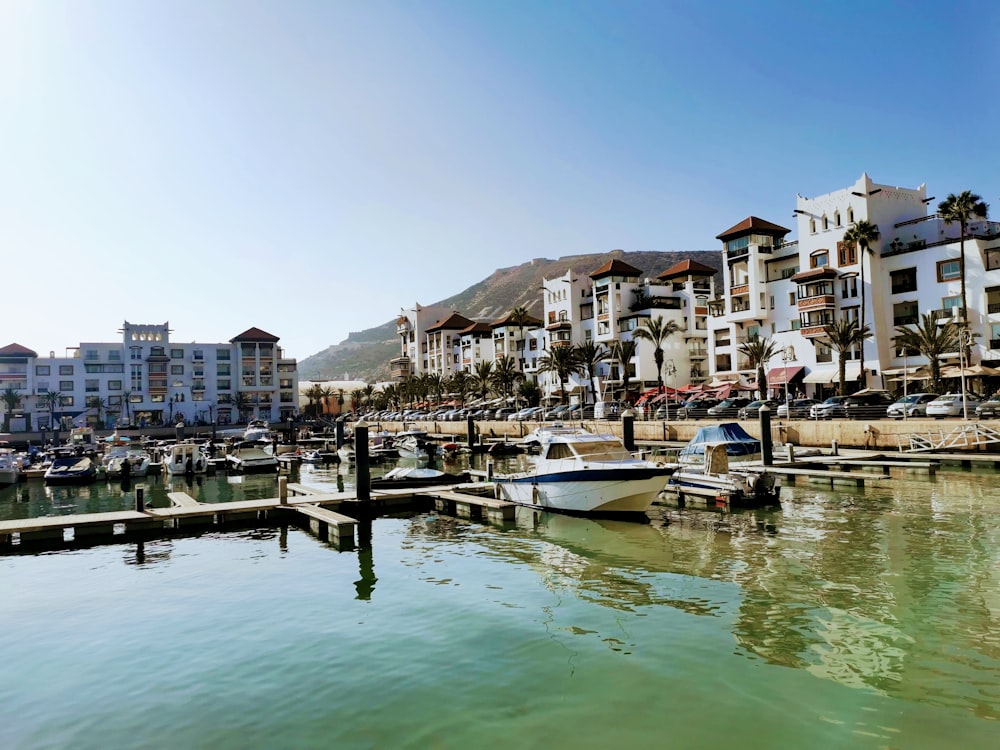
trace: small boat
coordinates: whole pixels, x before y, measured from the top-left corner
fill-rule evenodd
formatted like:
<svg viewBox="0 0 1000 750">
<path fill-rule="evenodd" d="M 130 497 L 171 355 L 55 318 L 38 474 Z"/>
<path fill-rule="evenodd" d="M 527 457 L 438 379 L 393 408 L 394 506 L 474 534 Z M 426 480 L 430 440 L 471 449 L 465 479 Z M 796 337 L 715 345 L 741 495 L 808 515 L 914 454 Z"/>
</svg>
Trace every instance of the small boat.
<svg viewBox="0 0 1000 750">
<path fill-rule="evenodd" d="M 108 477 L 145 477 L 149 471 L 151 463 L 150 454 L 140 449 L 129 449 L 122 455 L 115 456 L 105 463 L 105 470 Z"/>
<path fill-rule="evenodd" d="M 342 463 L 356 463 L 356 454 L 354 446 L 349 443 L 345 443 L 336 451 Z"/>
<path fill-rule="evenodd" d="M 430 439 L 426 431 L 413 429 L 398 433 L 394 443 L 401 458 L 424 460 L 435 454 L 439 448 Z"/>
<path fill-rule="evenodd" d="M 86 484 L 94 482 L 97 477 L 97 464 L 88 456 L 74 456 L 72 457 L 59 457 L 54 459 L 45 473 L 44 477 L 46 484 Z"/>
<path fill-rule="evenodd" d="M 325 461 L 320 451 L 313 449 L 305 452 L 301 454 L 301 461 L 304 463 L 317 464 L 324 463 Z"/>
<path fill-rule="evenodd" d="M 20 463 L 13 449 L 5 448 L 0 448 L 0 486 L 15 484 L 20 480 Z"/>
<path fill-rule="evenodd" d="M 756 507 L 777 504 L 780 493 L 780 482 L 774 473 L 758 468 L 733 468 L 730 463 L 731 457 L 748 461 L 760 456 L 760 441 L 750 435 L 736 422 L 702 427 L 680 453 L 678 469 L 668 479 L 666 490 L 677 494 L 679 498 L 690 495 L 739 507 Z"/>
<path fill-rule="evenodd" d="M 243 442 L 252 442 L 271 443 L 274 437 L 267 422 L 263 420 L 252 420 L 248 425 L 242 436 Z"/>
<path fill-rule="evenodd" d="M 191 443 L 176 443 L 166 448 L 164 453 L 163 464 L 168 474 L 175 475 L 187 475 L 199 473 L 206 473 L 208 468 L 208 459 L 197 444 Z"/>
<path fill-rule="evenodd" d="M 371 480 L 371 489 L 414 488 L 460 484 L 471 481 L 468 471 L 457 474 L 448 473 L 433 469 L 421 467 L 398 467 L 391 470 L 381 477 Z"/>
<path fill-rule="evenodd" d="M 584 429 L 556 425 L 538 428 L 524 438 L 525 444 L 539 444 L 540 452 L 532 471 L 496 477 L 495 484 L 498 498 L 530 506 L 559 511 L 582 513 L 641 513 L 646 511 L 664 488 L 668 477 L 674 469 L 664 464 L 635 458 L 624 446 L 620 439 L 610 434 L 594 434 Z"/>
<path fill-rule="evenodd" d="M 278 469 L 278 460 L 273 454 L 254 444 L 241 443 L 237 445 L 227 453 L 226 460 L 230 469 L 243 473 L 258 473 L 273 472 Z"/>
</svg>

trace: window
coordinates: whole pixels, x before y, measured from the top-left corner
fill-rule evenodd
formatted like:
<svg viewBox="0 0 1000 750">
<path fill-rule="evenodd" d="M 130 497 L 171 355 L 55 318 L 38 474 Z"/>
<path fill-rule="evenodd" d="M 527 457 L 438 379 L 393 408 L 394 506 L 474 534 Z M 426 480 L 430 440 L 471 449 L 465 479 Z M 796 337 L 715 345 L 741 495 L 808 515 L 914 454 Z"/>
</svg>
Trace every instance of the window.
<svg viewBox="0 0 1000 750">
<path fill-rule="evenodd" d="M 217 364 L 217 376 L 227 376 L 231 374 L 230 368 L 230 364 Z"/>
<path fill-rule="evenodd" d="M 851 243 L 846 243 L 842 241 L 837 243 L 839 266 L 847 266 L 857 263 L 857 249 L 855 245 Z"/>
<path fill-rule="evenodd" d="M 120 407 L 122 403 L 122 396 L 108 396 L 107 401 L 107 405 L 110 407 Z"/>
<path fill-rule="evenodd" d="M 59 403 L 61 407 L 73 407 L 75 402 L 74 396 L 60 396 Z"/>
<path fill-rule="evenodd" d="M 170 357 L 173 359 L 179 359 L 183 358 L 184 354 L 183 349 L 177 348 L 172 348 L 171 350 Z"/>
<path fill-rule="evenodd" d="M 599 321 L 597 328 L 597 335 L 606 335 L 610 333 L 610 327 L 608 321 Z"/>
<path fill-rule="evenodd" d="M 774 295 L 770 295 L 770 308 L 772 311 L 775 307 L 775 299 Z"/>
<path fill-rule="evenodd" d="M 142 352 L 141 347 L 130 347 L 130 359 L 133 361 L 140 361 L 142 358 Z"/>
<path fill-rule="evenodd" d="M 134 390 L 142 390 L 142 365 L 131 365 L 131 388 Z"/>
<path fill-rule="evenodd" d="M 35 372 L 36 376 L 46 376 L 50 375 L 50 366 L 36 365 Z"/>
<path fill-rule="evenodd" d="M 789 295 L 789 304 L 794 306 L 795 304 L 796 306 L 796 293 L 793 291 L 788 293 Z"/>
<path fill-rule="evenodd" d="M 59 375 L 74 375 L 74 367 L 71 365 L 59 365 Z"/>
<path fill-rule="evenodd" d="M 839 210 L 834 212 L 834 222 L 835 226 L 839 227 L 842 226 L 841 221 L 841 216 Z"/>
<path fill-rule="evenodd" d="M 917 290 L 917 269 L 913 267 L 890 272 L 890 283 L 891 293 L 895 294 L 913 292 Z"/>
<path fill-rule="evenodd" d="M 85 382 L 85 391 L 89 393 L 99 392 L 99 381 L 96 379 L 87 379 Z"/>
<path fill-rule="evenodd" d="M 937 277 L 939 282 L 951 281 L 960 279 L 961 270 L 960 260 L 948 260 L 937 262 Z"/>
<path fill-rule="evenodd" d="M 950 311 L 953 308 L 961 308 L 961 295 L 956 296 L 946 297 L 942 299 L 942 307 Z"/>
<path fill-rule="evenodd" d="M 820 268 L 828 266 L 829 262 L 829 252 L 826 248 L 821 250 L 815 251 L 810 255 L 810 268 Z"/>
<path fill-rule="evenodd" d="M 85 361 L 95 361 L 99 359 L 99 355 L 97 350 L 89 349 L 85 351 L 85 358 L 84 356 Z"/>
<path fill-rule="evenodd" d="M 916 301 L 909 301 L 898 303 L 893 305 L 893 326 L 913 325 L 918 323 L 919 315 Z"/>
<path fill-rule="evenodd" d="M 109 361 L 114 362 L 122 362 L 121 352 L 116 350 L 108 351 L 108 357 Z"/>
<path fill-rule="evenodd" d="M 848 224 L 853 224 L 854 222 L 854 215 L 853 208 L 849 206 L 847 214 L 847 220 Z"/>
<path fill-rule="evenodd" d="M 170 374 L 175 375 L 184 375 L 184 365 L 171 365 Z"/>
<path fill-rule="evenodd" d="M 165 400 L 165 396 L 161 394 L 156 395 L 151 395 L 150 400 L 153 403 L 163 403 Z"/>
<path fill-rule="evenodd" d="M 69 380 L 61 380 L 59 383 L 59 391 L 70 391 L 74 389 L 74 382 Z"/>
<path fill-rule="evenodd" d="M 122 390 L 122 380 L 108 380 L 108 390 Z"/>
<path fill-rule="evenodd" d="M 843 299 L 856 298 L 858 295 L 858 280 L 857 276 L 852 275 L 842 278 L 841 283 L 841 296 Z"/>
<path fill-rule="evenodd" d="M 141 403 L 143 400 L 143 395 L 134 393 L 129 396 L 129 403 Z"/>
<path fill-rule="evenodd" d="M 810 218 L 809 225 L 810 229 L 810 233 L 815 234 L 817 230 L 816 229 L 816 222 L 814 218 Z"/>
<path fill-rule="evenodd" d="M 223 391 L 227 391 L 231 390 L 231 379 L 219 379 L 216 386 L 217 390 Z M 424 365 L 425 370 L 427 365 L 425 360 Z"/>
<path fill-rule="evenodd" d="M 828 217 L 824 214 L 821 219 L 822 223 L 822 227 L 825 232 L 829 229 L 829 222 Z"/>
<path fill-rule="evenodd" d="M 216 359 L 226 361 L 230 360 L 230 349 L 216 349 Z M 411 331 L 411 336 L 410 340 L 413 341 L 413 335 Z"/>
</svg>

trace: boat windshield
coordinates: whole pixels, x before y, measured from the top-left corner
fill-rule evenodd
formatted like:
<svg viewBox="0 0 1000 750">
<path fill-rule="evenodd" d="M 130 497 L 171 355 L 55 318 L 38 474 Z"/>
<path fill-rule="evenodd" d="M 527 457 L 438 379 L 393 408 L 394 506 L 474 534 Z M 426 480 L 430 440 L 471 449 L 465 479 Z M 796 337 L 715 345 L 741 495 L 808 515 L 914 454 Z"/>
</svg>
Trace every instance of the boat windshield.
<svg viewBox="0 0 1000 750">
<path fill-rule="evenodd" d="M 614 441 L 587 441 L 581 442 L 573 443 L 573 449 L 580 457 L 603 461 L 614 461 L 629 460 L 633 458 L 631 454 L 619 443 Z"/>
</svg>

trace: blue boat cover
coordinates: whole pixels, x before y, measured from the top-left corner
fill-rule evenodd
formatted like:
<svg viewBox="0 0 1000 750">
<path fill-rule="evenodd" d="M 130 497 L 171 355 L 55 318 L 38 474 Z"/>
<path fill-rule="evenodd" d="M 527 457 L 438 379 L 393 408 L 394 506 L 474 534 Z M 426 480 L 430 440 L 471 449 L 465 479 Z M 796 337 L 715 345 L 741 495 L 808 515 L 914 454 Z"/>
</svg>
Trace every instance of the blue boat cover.
<svg viewBox="0 0 1000 750">
<path fill-rule="evenodd" d="M 721 423 L 721 424 L 702 427 L 685 447 L 680 452 L 681 456 L 703 455 L 705 451 L 705 445 L 711 443 L 725 443 L 727 456 L 746 456 L 761 452 L 761 445 L 759 440 L 751 436 L 737 423 Z"/>
</svg>

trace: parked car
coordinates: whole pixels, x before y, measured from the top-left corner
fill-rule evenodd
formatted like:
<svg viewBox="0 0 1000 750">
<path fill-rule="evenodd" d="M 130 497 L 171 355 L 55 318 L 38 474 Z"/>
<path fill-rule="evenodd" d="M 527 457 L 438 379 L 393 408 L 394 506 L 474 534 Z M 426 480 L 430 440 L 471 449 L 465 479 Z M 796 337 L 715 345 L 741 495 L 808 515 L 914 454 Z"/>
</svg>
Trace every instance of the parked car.
<svg viewBox="0 0 1000 750">
<path fill-rule="evenodd" d="M 773 411 L 780 403 L 776 400 L 769 400 L 756 400 L 751 402 L 739 409 L 738 417 L 740 420 L 758 418 L 760 407 L 766 406 Z"/>
<path fill-rule="evenodd" d="M 800 398 L 781 403 L 777 408 L 776 415 L 779 418 L 797 419 L 808 418 L 811 407 L 819 403 L 816 399 L 808 398 Z"/>
<path fill-rule="evenodd" d="M 673 401 L 669 402 L 663 402 L 656 408 L 651 417 L 653 419 L 679 418 L 680 410 L 684 407 L 684 402 L 678 401 Z"/>
<path fill-rule="evenodd" d="M 707 416 L 714 418 L 729 418 L 737 416 L 740 409 L 746 406 L 750 403 L 750 399 L 739 397 L 741 398 L 729 398 L 725 399 L 714 406 L 708 408 L 707 412 Z"/>
<path fill-rule="evenodd" d="M 970 416 L 975 416 L 977 408 L 982 402 L 981 398 L 972 393 L 966 393 L 965 404 L 963 408 L 963 397 L 961 393 L 949 393 L 940 396 L 926 405 L 926 413 L 928 417 L 941 418 L 949 416 L 954 417 L 963 417 L 966 413 Z"/>
<path fill-rule="evenodd" d="M 497 421 L 504 421 L 508 420 L 509 416 L 517 412 L 518 411 L 510 407 L 502 407 L 497 409 L 494 413 L 492 418 Z"/>
<path fill-rule="evenodd" d="M 1000 391 L 976 407 L 975 413 L 977 418 L 995 418 L 1000 416 Z"/>
<path fill-rule="evenodd" d="M 679 419 L 695 419 L 702 418 L 707 416 L 708 409 L 718 404 L 720 400 L 712 398 L 693 398 L 688 400 L 680 410 L 678 416 Z"/>
<path fill-rule="evenodd" d="M 890 418 L 897 419 L 919 417 L 923 417 L 927 415 L 927 404 L 936 399 L 939 394 L 929 393 L 912 393 L 896 401 L 888 407 L 886 416 Z"/>
<path fill-rule="evenodd" d="M 845 404 L 849 396 L 830 396 L 822 402 L 814 405 L 810 408 L 809 417 L 812 419 L 829 419 L 837 417 L 843 418 L 847 416 Z"/>
<path fill-rule="evenodd" d="M 895 401 L 887 391 L 879 390 L 865 389 L 849 396 L 844 404 L 849 419 L 880 419 L 886 416 L 888 407 Z"/>
<path fill-rule="evenodd" d="M 545 411 L 543 419 L 548 420 L 556 420 L 561 419 L 564 414 L 570 409 L 570 406 L 561 404 Z"/>
</svg>

